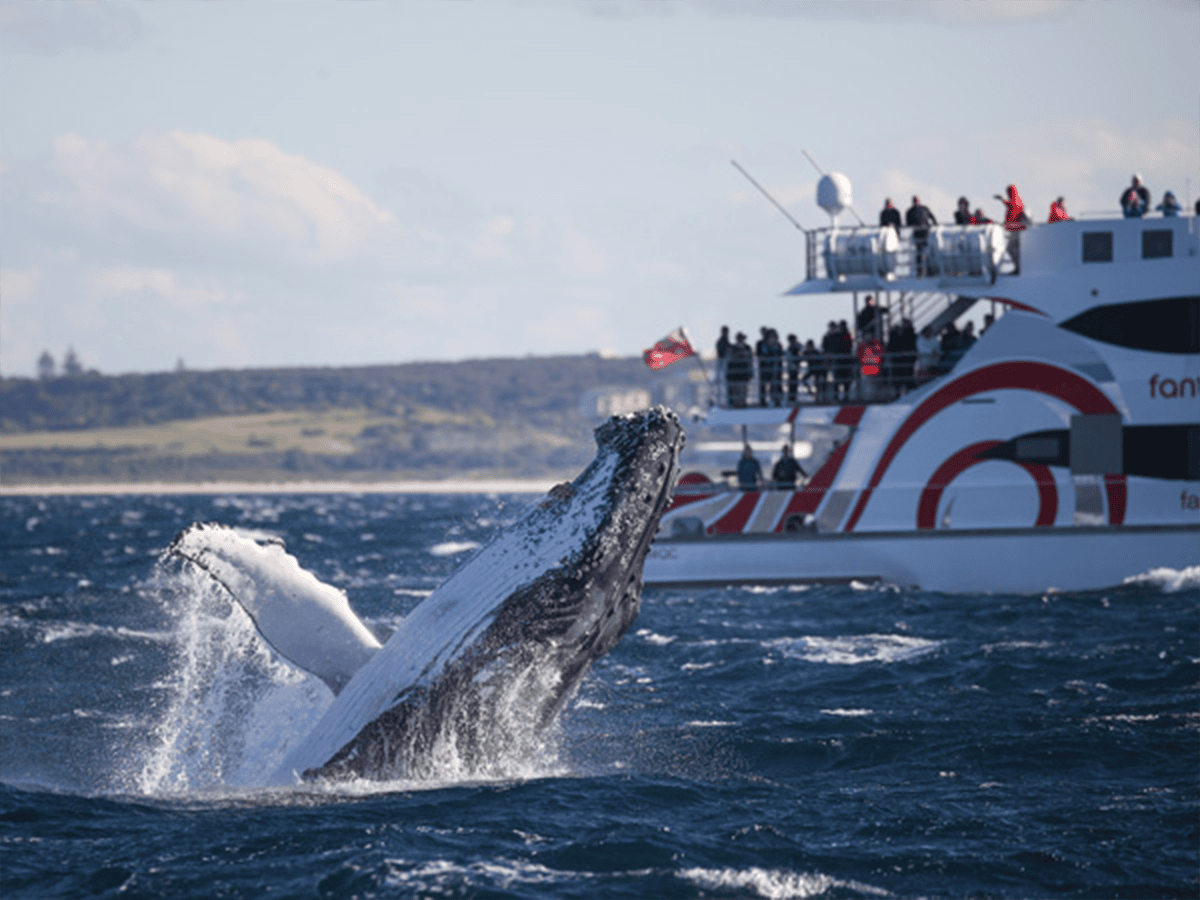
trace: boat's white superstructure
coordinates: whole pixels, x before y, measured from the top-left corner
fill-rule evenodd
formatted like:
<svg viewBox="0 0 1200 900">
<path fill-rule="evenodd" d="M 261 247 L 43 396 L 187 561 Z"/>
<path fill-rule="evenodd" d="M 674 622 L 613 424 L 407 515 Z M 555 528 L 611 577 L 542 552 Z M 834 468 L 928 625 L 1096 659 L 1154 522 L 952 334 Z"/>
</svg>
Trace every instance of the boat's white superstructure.
<svg viewBox="0 0 1200 900">
<path fill-rule="evenodd" d="M 820 449 L 806 482 L 788 489 L 740 490 L 719 480 L 686 475 L 644 570 L 647 583 L 772 583 L 862 579 L 956 591 L 1028 591 L 1104 587 L 1159 567 L 1183 569 L 1200 563 L 1200 218 L 1188 217 L 1059 221 L 1008 234 L 999 225 L 935 227 L 918 258 L 911 234 L 887 228 L 833 229 L 808 233 L 808 277 L 790 294 L 874 294 L 905 315 L 919 298 L 938 298 L 928 317 L 939 328 L 982 299 L 1005 311 L 950 369 L 886 402 L 871 402 L 892 385 L 859 376 L 851 400 L 709 409 L 709 426 L 788 426 Z"/>
</svg>

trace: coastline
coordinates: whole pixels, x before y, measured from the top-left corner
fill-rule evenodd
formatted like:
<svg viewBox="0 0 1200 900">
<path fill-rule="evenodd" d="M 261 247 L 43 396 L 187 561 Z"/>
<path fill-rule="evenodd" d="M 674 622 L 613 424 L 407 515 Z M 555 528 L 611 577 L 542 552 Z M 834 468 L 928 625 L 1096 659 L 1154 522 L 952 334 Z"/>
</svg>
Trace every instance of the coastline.
<svg viewBox="0 0 1200 900">
<path fill-rule="evenodd" d="M 130 483 L 46 484 L 0 485 L 0 496 L 138 495 L 199 494 L 286 494 L 354 493 L 367 494 L 402 493 L 445 494 L 458 493 L 537 494 L 546 492 L 559 480 L 483 480 L 475 481 L 331 482 L 213 482 L 179 483 L 158 482 Z"/>
</svg>

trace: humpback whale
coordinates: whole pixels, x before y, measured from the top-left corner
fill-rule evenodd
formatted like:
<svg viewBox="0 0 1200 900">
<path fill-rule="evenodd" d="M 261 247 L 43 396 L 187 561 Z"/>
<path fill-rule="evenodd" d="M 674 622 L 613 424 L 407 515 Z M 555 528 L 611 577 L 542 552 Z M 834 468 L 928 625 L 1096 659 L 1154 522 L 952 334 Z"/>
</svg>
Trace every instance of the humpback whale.
<svg viewBox="0 0 1200 900">
<path fill-rule="evenodd" d="M 674 412 L 660 407 L 608 420 L 595 430 L 597 455 L 574 481 L 556 486 L 469 559 L 403 619 L 383 646 L 353 612 L 345 595 L 303 569 L 278 541 L 260 543 L 221 525 L 197 524 L 182 531 L 167 550 L 217 581 L 247 611 L 262 638 L 281 656 L 324 681 L 337 696 L 319 721 L 293 745 L 271 780 L 282 785 L 306 778 L 414 778 L 434 772 L 433 756 L 449 748 L 475 770 L 486 769 L 487 756 L 517 749 L 553 722 L 592 664 L 616 645 L 639 613 L 643 564 L 675 486 L 684 433 Z"/>
</svg>

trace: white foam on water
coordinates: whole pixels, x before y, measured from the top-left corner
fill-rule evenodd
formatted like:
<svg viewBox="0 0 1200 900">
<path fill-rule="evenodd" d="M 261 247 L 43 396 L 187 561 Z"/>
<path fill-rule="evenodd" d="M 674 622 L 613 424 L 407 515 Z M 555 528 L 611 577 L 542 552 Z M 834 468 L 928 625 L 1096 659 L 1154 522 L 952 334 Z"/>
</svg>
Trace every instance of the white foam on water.
<svg viewBox="0 0 1200 900">
<path fill-rule="evenodd" d="M 1158 587 L 1165 593 L 1174 593 L 1182 590 L 1200 588 L 1200 565 L 1188 567 L 1179 570 L 1163 567 L 1153 569 L 1145 573 L 1129 577 L 1124 580 L 1125 584 L 1153 585 Z"/>
<path fill-rule="evenodd" d="M 771 900 L 802 900 L 823 895 L 836 888 L 846 889 L 871 896 L 890 896 L 890 891 L 853 881 L 845 881 L 820 873 L 799 873 L 781 870 L 752 867 L 744 869 L 717 869 L 695 868 L 680 870 L 679 877 L 704 889 L 741 892 L 740 896 L 749 896 L 745 892 Z"/>
<path fill-rule="evenodd" d="M 429 548 L 428 552 L 432 555 L 440 557 L 452 556 L 476 549 L 481 545 L 475 541 L 468 540 L 466 541 L 450 541 L 437 544 Z"/>
<path fill-rule="evenodd" d="M 524 692 L 549 690 L 560 675 L 556 668 L 533 663 L 504 682 L 504 689 L 489 698 L 498 724 L 494 741 L 483 749 L 457 747 L 452 728 L 441 734 L 407 778 L 396 780 L 349 780 L 280 786 L 272 777 L 281 763 L 312 730 L 333 703 L 333 694 L 321 681 L 279 659 L 262 640 L 248 614 L 212 579 L 191 567 L 162 565 L 150 589 L 174 624 L 164 638 L 174 642 L 171 674 L 158 685 L 166 695 L 149 727 L 149 744 L 137 761 L 115 773 L 111 780 L 116 791 L 155 796 L 201 795 L 207 798 L 365 795 L 499 781 L 516 781 L 567 775 L 558 757 L 562 734 L 557 724 L 543 730 L 528 718 Z"/>
<path fill-rule="evenodd" d="M 821 637 L 807 636 L 796 638 L 781 638 L 764 642 L 764 647 L 778 652 L 787 658 L 801 659 L 809 662 L 838 665 L 855 665 L 867 663 L 890 663 L 905 662 L 932 653 L 942 646 L 943 642 L 904 635 L 869 634 L 865 635 L 838 637 Z"/>
</svg>

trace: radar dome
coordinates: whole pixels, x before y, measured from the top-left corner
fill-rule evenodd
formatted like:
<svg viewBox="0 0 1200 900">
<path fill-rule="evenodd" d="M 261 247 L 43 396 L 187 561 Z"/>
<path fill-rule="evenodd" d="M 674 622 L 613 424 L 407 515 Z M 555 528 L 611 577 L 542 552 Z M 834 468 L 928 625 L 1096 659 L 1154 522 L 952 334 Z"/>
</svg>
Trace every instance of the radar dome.
<svg viewBox="0 0 1200 900">
<path fill-rule="evenodd" d="M 835 172 L 822 176 L 817 185 L 817 204 L 831 216 L 836 216 L 844 209 L 852 206 L 852 188 L 850 180 L 843 174 Z"/>
</svg>

